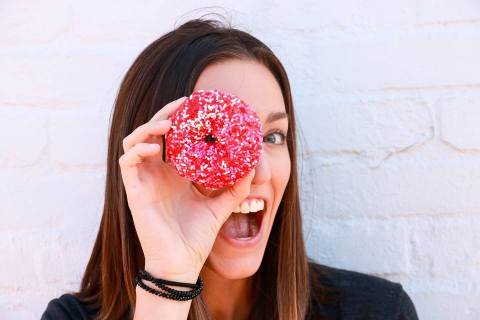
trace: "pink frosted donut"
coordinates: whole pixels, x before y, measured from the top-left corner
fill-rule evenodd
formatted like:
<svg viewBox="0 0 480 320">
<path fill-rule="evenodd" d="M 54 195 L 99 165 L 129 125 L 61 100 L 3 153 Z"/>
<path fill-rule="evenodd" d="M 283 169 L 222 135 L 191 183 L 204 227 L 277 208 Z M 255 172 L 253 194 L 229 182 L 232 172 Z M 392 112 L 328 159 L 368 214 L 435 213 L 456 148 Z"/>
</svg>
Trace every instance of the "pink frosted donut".
<svg viewBox="0 0 480 320">
<path fill-rule="evenodd" d="M 250 106 L 234 95 L 218 90 L 197 90 L 185 99 L 182 104 L 171 117 L 172 125 L 165 137 L 167 157 L 180 175 L 209 189 L 218 189 L 226 186 L 230 186 L 254 168 L 258 162 L 262 148 L 263 135 L 261 122 L 257 114 Z"/>
</svg>

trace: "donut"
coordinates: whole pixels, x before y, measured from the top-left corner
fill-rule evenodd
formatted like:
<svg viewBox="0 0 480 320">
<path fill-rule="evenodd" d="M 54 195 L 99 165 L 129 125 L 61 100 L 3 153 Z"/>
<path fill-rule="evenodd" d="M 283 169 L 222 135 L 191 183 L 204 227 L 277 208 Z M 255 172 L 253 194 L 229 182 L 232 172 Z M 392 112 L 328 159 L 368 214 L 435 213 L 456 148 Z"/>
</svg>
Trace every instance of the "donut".
<svg viewBox="0 0 480 320">
<path fill-rule="evenodd" d="M 175 168 L 179 175 L 210 189 L 216 190 L 226 186 L 230 186 L 254 168 L 258 162 L 262 149 L 263 134 L 261 121 L 255 111 L 239 97 L 221 90 L 215 89 L 211 90 L 195 90 L 170 117 L 172 124 L 170 129 L 165 135 L 166 153 L 169 161 Z"/>
</svg>

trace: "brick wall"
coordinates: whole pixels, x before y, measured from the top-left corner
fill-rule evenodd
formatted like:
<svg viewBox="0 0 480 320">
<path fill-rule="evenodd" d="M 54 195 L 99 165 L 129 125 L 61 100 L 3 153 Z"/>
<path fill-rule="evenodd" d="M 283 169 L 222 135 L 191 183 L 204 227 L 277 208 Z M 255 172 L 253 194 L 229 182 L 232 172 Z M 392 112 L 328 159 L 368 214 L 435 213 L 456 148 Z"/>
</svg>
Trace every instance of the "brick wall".
<svg viewBox="0 0 480 320">
<path fill-rule="evenodd" d="M 238 28 L 251 32 L 269 45 L 285 64 L 291 80 L 301 134 L 302 156 L 302 203 L 304 207 L 305 235 L 310 255 L 325 264 L 378 275 L 401 283 L 414 301 L 421 319 L 478 319 L 480 315 L 480 56 L 480 2 L 474 0 L 334 1 L 183 1 L 174 3 L 148 0 L 143 2 L 46 0 L 42 1 L 5 1 L 0 6 L 0 199 L 1 203 L 0 246 L 0 319 L 38 319 L 49 300 L 68 290 L 77 289 L 96 235 L 102 209 L 108 123 L 112 106 L 121 78 L 139 52 L 155 39 L 183 21 L 210 11 L 224 13 Z M 196 7 L 220 5 L 225 8 L 192 12 Z"/>
</svg>

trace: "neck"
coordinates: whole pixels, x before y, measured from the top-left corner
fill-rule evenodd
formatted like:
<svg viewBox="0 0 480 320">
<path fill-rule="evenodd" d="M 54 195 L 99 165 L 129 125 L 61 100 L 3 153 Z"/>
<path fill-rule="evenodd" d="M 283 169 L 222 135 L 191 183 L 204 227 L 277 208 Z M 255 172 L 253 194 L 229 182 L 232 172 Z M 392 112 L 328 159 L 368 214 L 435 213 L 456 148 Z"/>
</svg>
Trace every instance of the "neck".
<svg viewBox="0 0 480 320">
<path fill-rule="evenodd" d="M 201 276 L 205 283 L 204 288 L 202 293 L 210 313 L 214 319 L 241 320 L 247 319 L 249 313 L 252 305 L 251 282 L 251 278 L 229 280 L 217 274 L 206 266 L 202 269 Z"/>
</svg>

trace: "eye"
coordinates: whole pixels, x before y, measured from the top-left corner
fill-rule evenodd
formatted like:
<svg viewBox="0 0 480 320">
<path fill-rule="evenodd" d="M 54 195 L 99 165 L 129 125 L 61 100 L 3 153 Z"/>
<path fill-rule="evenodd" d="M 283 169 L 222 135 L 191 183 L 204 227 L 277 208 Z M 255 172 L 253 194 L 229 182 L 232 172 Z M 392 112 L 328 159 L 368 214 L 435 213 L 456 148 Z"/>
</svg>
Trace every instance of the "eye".
<svg viewBox="0 0 480 320">
<path fill-rule="evenodd" d="M 270 142 L 274 144 L 281 145 L 285 144 L 286 136 L 282 131 L 277 131 L 270 133 L 264 137 L 264 142 Z"/>
</svg>

